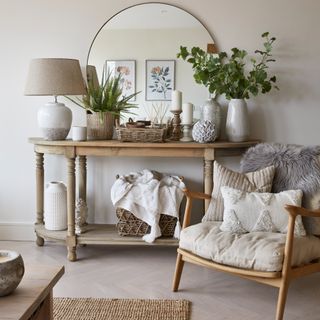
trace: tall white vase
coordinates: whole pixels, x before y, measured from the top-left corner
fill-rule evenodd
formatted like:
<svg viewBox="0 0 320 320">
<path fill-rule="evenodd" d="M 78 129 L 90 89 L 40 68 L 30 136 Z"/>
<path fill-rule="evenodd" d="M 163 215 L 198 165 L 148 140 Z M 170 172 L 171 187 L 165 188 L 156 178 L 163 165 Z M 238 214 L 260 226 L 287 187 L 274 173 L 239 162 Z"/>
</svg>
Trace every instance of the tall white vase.
<svg viewBox="0 0 320 320">
<path fill-rule="evenodd" d="M 226 124 L 226 134 L 229 141 L 234 142 L 241 142 L 249 140 L 250 128 L 249 123 L 248 110 L 246 102 L 244 99 L 231 99 L 229 103 L 228 108 Z"/>
<path fill-rule="evenodd" d="M 221 107 L 219 103 L 217 102 L 215 98 L 211 98 L 207 100 L 206 100 L 204 104 L 201 107 L 201 120 L 204 121 L 210 121 L 214 123 L 215 129 L 215 139 L 218 139 L 220 135 L 221 119 Z"/>
<path fill-rule="evenodd" d="M 67 189 L 65 185 L 61 182 L 54 181 L 46 184 L 45 192 L 44 205 L 44 210 L 45 228 L 49 230 L 62 230 L 67 229 Z"/>
</svg>

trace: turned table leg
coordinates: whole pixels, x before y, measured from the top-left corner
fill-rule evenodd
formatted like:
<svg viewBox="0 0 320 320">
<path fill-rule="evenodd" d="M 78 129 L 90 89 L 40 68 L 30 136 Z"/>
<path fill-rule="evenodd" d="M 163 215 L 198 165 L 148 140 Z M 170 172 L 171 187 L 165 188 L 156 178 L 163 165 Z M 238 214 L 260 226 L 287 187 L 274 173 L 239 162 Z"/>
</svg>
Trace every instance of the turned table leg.
<svg viewBox="0 0 320 320">
<path fill-rule="evenodd" d="M 68 257 L 70 261 L 76 261 L 76 246 L 75 223 L 75 158 L 73 157 L 71 158 L 67 158 L 67 165 L 68 169 L 67 176 L 68 174 L 67 183 L 67 204 L 68 214 L 67 218 L 68 222 L 67 239 Z"/>
<path fill-rule="evenodd" d="M 204 193 L 211 195 L 213 188 L 213 162 L 215 157 L 214 150 L 215 149 L 206 149 L 205 152 L 203 168 Z M 210 200 L 206 199 L 205 202 L 205 211 L 207 210 L 210 202 Z"/>
<path fill-rule="evenodd" d="M 35 152 L 36 156 L 36 216 L 36 225 L 43 225 L 44 223 L 44 169 L 44 157 L 43 153 L 41 153 Z M 36 234 L 36 243 L 39 247 L 44 245 L 44 239 Z"/>
<path fill-rule="evenodd" d="M 78 193 L 78 197 L 86 202 L 86 189 L 87 177 L 86 166 L 87 162 L 86 160 L 86 156 L 79 156 L 78 159 L 79 168 L 78 177 L 78 186 L 79 188 Z"/>
</svg>

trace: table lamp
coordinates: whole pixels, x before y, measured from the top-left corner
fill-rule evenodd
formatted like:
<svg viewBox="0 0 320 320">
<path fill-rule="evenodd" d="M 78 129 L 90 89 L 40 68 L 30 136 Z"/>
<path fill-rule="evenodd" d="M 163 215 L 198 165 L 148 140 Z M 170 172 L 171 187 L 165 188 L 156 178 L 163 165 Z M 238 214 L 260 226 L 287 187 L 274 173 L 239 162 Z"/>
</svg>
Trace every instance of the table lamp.
<svg viewBox="0 0 320 320">
<path fill-rule="evenodd" d="M 64 140 L 67 136 L 70 130 L 72 121 L 72 111 L 62 103 L 57 103 L 57 96 L 66 95 L 81 95 L 86 94 L 86 90 L 81 72 L 79 61 L 74 59 L 54 58 L 41 58 L 39 59 L 33 59 L 30 64 L 24 94 L 28 96 L 54 96 L 54 102 L 50 102 L 41 107 L 38 112 L 38 124 L 42 132 L 44 139 L 49 140 Z"/>
</svg>

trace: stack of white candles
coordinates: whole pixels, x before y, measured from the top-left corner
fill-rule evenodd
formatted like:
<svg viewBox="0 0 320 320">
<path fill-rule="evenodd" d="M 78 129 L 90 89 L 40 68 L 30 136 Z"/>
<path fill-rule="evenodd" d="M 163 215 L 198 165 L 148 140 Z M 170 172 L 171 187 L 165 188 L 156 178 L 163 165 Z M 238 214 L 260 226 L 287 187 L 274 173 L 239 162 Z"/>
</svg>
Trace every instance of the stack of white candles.
<svg viewBox="0 0 320 320">
<path fill-rule="evenodd" d="M 172 93 L 172 106 L 171 111 L 182 111 L 182 124 L 190 124 L 190 126 L 193 122 L 193 104 L 191 103 L 183 103 L 182 105 L 182 92 L 177 90 L 173 90 Z"/>
</svg>

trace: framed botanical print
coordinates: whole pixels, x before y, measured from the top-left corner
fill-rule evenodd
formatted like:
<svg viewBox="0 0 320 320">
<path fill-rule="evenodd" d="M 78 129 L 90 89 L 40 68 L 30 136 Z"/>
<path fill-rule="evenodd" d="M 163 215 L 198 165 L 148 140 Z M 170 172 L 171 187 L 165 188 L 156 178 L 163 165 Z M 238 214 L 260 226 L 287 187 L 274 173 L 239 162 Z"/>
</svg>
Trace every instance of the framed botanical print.
<svg viewBox="0 0 320 320">
<path fill-rule="evenodd" d="M 106 76 L 110 73 L 115 76 L 121 74 L 121 76 L 122 92 L 124 96 L 128 96 L 134 93 L 135 93 L 135 60 L 108 60 L 105 62 L 105 66 Z M 133 101 L 135 100 L 135 96 L 129 100 Z"/>
<path fill-rule="evenodd" d="M 156 100 L 159 101 L 171 101 L 171 94 L 175 87 L 175 60 L 146 60 L 146 86 L 145 91 L 146 95 L 145 99 L 148 101 Z"/>
</svg>

